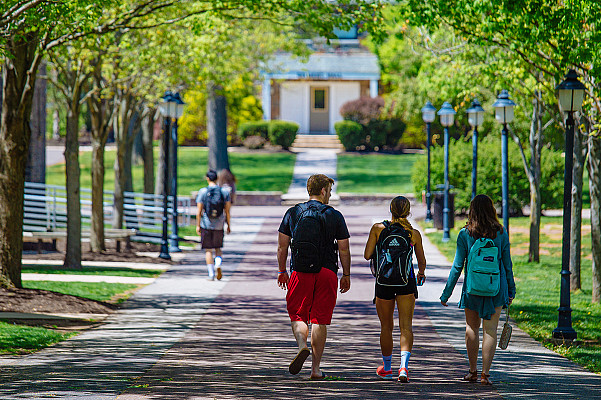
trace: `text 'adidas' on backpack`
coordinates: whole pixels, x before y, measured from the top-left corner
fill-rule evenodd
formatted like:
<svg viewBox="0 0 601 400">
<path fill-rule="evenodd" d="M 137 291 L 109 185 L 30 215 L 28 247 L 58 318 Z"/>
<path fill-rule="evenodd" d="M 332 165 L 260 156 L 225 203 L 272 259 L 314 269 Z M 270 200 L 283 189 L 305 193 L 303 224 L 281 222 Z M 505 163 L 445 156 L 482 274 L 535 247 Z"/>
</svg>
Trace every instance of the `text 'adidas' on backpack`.
<svg viewBox="0 0 601 400">
<path fill-rule="evenodd" d="M 203 206 L 206 210 L 206 214 L 211 218 L 216 218 L 221 216 L 223 212 L 225 204 L 225 200 L 220 187 L 218 186 L 209 186 L 203 202 Z"/>
<path fill-rule="evenodd" d="M 385 227 L 381 232 L 378 238 L 373 259 L 376 281 L 379 285 L 386 286 L 406 286 L 413 275 L 412 252 L 410 233 L 399 224 L 392 224 L 388 221 L 383 222 Z"/>
<path fill-rule="evenodd" d="M 324 213 L 330 207 L 322 204 L 318 205 L 314 204 L 301 203 L 296 205 L 295 223 L 292 233 L 291 246 L 291 266 L 292 270 L 299 272 L 317 273 L 322 269 L 326 249 L 328 245 L 326 242 L 327 238 L 326 231 L 325 217 Z"/>
<path fill-rule="evenodd" d="M 500 289 L 500 265 L 498 256 L 499 251 L 492 239 L 484 238 L 480 238 L 475 241 L 468 254 L 466 280 L 466 290 L 468 294 L 483 296 L 496 296 Z"/>
</svg>

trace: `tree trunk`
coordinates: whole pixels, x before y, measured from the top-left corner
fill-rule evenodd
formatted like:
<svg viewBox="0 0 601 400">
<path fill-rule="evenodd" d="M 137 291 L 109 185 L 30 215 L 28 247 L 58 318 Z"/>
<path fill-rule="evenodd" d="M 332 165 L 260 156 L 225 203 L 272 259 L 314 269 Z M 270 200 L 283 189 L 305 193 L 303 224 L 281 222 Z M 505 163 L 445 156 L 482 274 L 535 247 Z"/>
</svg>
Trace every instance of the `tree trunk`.
<svg viewBox="0 0 601 400">
<path fill-rule="evenodd" d="M 209 151 L 208 158 L 208 168 L 218 171 L 224 169 L 229 169 L 229 161 L 227 149 L 227 127 L 226 104 L 226 99 L 220 87 L 213 84 L 208 84 L 207 107 L 207 120 L 208 142 Z"/>
<path fill-rule="evenodd" d="M 124 96 L 119 99 L 118 110 L 114 118 L 113 129 L 115 135 L 116 149 L 115 163 L 114 166 L 115 177 L 114 200 L 113 221 L 112 228 L 119 229 L 123 227 L 123 209 L 124 201 L 123 194 L 125 190 L 126 182 L 126 176 L 124 172 L 125 168 L 125 155 L 127 148 L 127 132 L 129 125 L 128 111 L 129 107 L 127 96 Z"/>
<path fill-rule="evenodd" d="M 144 174 L 144 193 L 151 194 L 153 193 L 154 176 L 154 165 L 153 142 L 154 115 L 156 111 L 153 109 L 145 109 L 144 116 L 142 122 L 142 136 L 143 152 Z"/>
<path fill-rule="evenodd" d="M 156 175 L 155 192 L 156 195 L 163 195 L 163 191 L 164 173 L 166 167 L 165 163 L 164 140 L 168 139 L 166 134 L 163 132 L 159 138 L 159 156 Z"/>
<path fill-rule="evenodd" d="M 60 139 L 60 116 L 58 103 L 53 106 L 55 107 L 53 111 L 53 133 L 52 137 L 55 141 Z"/>
<path fill-rule="evenodd" d="M 103 86 L 102 67 L 102 59 L 99 58 L 93 61 L 94 69 L 92 76 L 93 80 L 93 90 L 87 100 L 88 109 L 90 110 L 92 145 L 92 195 L 91 228 L 90 247 L 92 252 L 100 252 L 106 250 L 104 230 L 104 184 L 105 168 L 104 163 L 105 151 L 105 147 L 108 137 L 108 133 L 111 125 L 114 108 L 109 106 L 107 100 L 103 98 L 102 91 Z"/>
<path fill-rule="evenodd" d="M 41 77 L 37 79 L 35 88 L 30 121 L 31 135 L 30 140 L 28 161 L 26 169 L 26 181 L 40 183 L 45 183 L 46 163 L 46 113 L 47 93 L 46 89 L 47 85 L 46 78 L 46 67 L 43 62 L 38 69 L 38 75 Z M 40 205 L 45 208 L 45 203 Z"/>
<path fill-rule="evenodd" d="M 543 128 L 542 119 L 542 100 L 540 91 L 536 91 L 533 103 L 533 112 L 529 139 L 530 151 L 531 155 L 529 171 L 527 171 L 530 187 L 530 210 L 529 253 L 529 262 L 540 262 L 540 231 L 541 209 L 542 208 L 540 187 L 541 179 L 541 156 Z M 524 159 L 524 166 L 527 166 Z"/>
<path fill-rule="evenodd" d="M 104 168 L 104 143 L 93 136 L 92 145 L 92 168 L 91 172 L 92 178 L 92 199 L 91 222 L 91 228 L 90 247 L 92 252 L 100 252 L 106 250 L 104 239 L 104 209 L 103 202 L 104 198 L 103 194 L 105 169 Z M 92 124 L 92 132 L 94 132 L 94 121 Z M 92 121 L 95 115 L 92 112 Z"/>
<path fill-rule="evenodd" d="M 38 37 L 33 34 L 24 34 L 9 37 L 4 44 L 5 52 L 10 55 L 4 58 L 4 64 L 2 68 L 2 109 L 0 118 L 0 205 L 0 264 L 1 268 L 0 287 L 22 287 L 21 274 L 21 262 L 23 243 L 22 237 L 23 227 L 23 200 L 25 171 L 30 137 L 29 119 L 31 114 L 36 74 L 40 61 L 40 56 L 36 53 L 39 41 Z"/>
<path fill-rule="evenodd" d="M 601 136 L 589 136 L 589 150 L 588 163 L 589 181 L 590 197 L 591 201 L 592 255 L 593 259 L 592 266 L 592 303 L 601 303 Z"/>
<path fill-rule="evenodd" d="M 67 209 L 67 233 L 66 250 L 64 264 L 64 268 L 81 268 L 81 218 L 80 185 L 79 146 L 78 140 L 79 130 L 79 113 L 80 109 L 79 96 L 79 92 L 75 91 L 69 105 L 66 126 L 66 137 L 65 150 L 64 154 L 66 163 L 66 187 Z"/>
<path fill-rule="evenodd" d="M 571 217 L 570 252 L 570 258 L 569 262 L 571 275 L 570 276 L 570 291 L 576 291 L 581 289 L 581 238 L 582 216 L 582 201 L 584 164 L 587 152 L 586 142 L 588 138 L 580 129 L 575 128 L 574 148 L 573 173 Z"/>
</svg>

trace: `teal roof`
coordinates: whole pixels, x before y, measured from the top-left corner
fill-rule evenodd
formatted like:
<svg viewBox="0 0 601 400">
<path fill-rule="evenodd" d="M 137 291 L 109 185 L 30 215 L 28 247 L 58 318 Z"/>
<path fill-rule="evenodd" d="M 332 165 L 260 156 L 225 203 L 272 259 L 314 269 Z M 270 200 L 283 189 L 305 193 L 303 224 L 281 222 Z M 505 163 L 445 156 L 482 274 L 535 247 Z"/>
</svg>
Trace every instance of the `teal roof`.
<svg viewBox="0 0 601 400">
<path fill-rule="evenodd" d="M 271 72 L 264 72 L 264 76 L 275 79 L 345 79 L 349 80 L 380 79 L 380 70 L 377 57 L 373 54 L 364 52 L 360 53 L 348 53 L 313 53 L 306 62 L 301 59 L 292 56 L 288 54 L 276 55 L 274 59 L 269 63 L 267 69 Z"/>
</svg>

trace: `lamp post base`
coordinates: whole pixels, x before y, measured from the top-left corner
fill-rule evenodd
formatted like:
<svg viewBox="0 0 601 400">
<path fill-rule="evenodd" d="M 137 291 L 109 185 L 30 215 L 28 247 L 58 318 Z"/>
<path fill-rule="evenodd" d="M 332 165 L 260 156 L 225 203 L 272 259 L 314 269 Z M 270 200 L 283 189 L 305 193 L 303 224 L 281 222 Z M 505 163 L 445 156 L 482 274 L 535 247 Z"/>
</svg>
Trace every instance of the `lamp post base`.
<svg viewBox="0 0 601 400">
<path fill-rule="evenodd" d="M 169 251 L 170 253 L 175 252 L 182 252 L 182 251 L 179 247 L 179 239 L 176 235 L 176 237 L 171 236 L 169 240 Z"/>
<path fill-rule="evenodd" d="M 577 333 L 573 328 L 569 327 L 557 327 L 552 331 L 552 335 L 554 339 L 570 340 L 575 340 L 577 337 Z"/>
</svg>

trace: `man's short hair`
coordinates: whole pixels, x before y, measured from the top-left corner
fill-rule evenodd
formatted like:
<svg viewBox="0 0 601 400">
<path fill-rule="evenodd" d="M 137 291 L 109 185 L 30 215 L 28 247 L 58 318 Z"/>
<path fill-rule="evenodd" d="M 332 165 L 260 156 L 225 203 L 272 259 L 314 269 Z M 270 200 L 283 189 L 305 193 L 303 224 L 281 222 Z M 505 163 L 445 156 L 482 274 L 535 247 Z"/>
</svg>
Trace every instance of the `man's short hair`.
<svg viewBox="0 0 601 400">
<path fill-rule="evenodd" d="M 334 184 L 334 180 L 331 178 L 323 174 L 315 174 L 310 176 L 307 182 L 307 188 L 309 196 L 320 196 L 322 189 Z"/>
<path fill-rule="evenodd" d="M 211 169 L 206 173 L 206 177 L 212 182 L 216 182 L 217 178 L 217 173 L 216 171 Z"/>
</svg>

